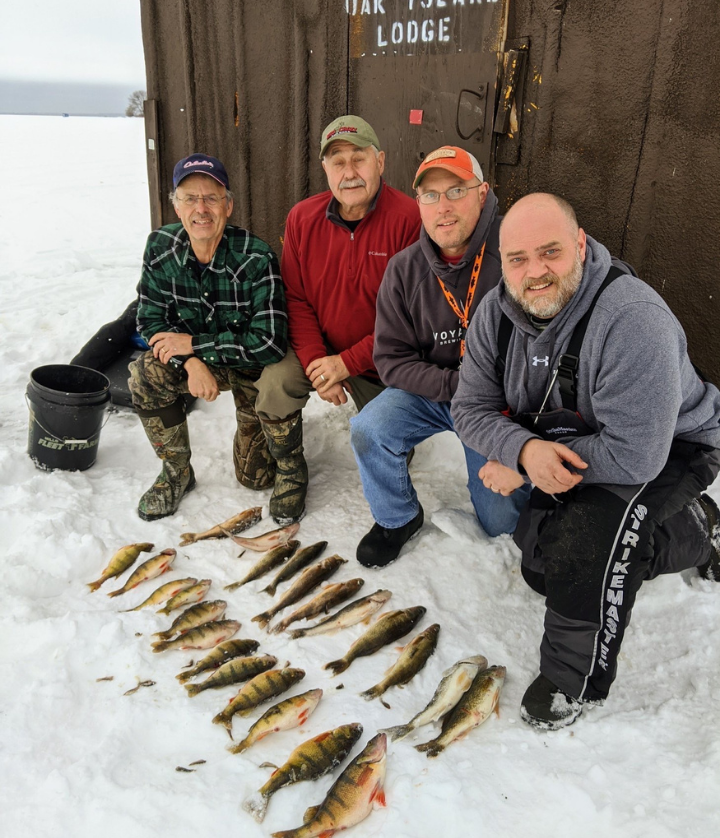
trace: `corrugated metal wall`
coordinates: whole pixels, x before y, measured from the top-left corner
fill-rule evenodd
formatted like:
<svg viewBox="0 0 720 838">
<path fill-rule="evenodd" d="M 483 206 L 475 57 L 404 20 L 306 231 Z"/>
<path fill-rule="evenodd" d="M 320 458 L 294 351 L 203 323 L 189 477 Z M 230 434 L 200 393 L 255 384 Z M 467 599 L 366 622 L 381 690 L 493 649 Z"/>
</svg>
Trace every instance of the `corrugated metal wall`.
<svg viewBox="0 0 720 838">
<path fill-rule="evenodd" d="M 575 205 L 582 225 L 662 293 L 685 326 L 695 362 L 720 383 L 720 342 L 718 321 L 720 246 L 720 103 L 716 92 L 720 89 L 720 4 L 715 0 L 620 0 L 594 4 L 585 0 L 510 0 L 509 39 L 529 38 L 519 130 L 498 140 L 495 188 L 504 208 L 525 192 L 543 189 L 564 195 Z M 155 161 L 163 195 L 169 190 L 172 166 L 177 159 L 196 149 L 218 155 L 228 166 L 236 199 L 233 221 L 249 227 L 279 250 L 284 219 L 294 202 L 326 186 L 316 154 L 320 131 L 329 120 L 353 107 L 349 97 L 349 20 L 344 0 L 141 0 L 149 98 L 156 101 L 157 119 Z M 162 221 L 172 220 L 171 208 L 163 198 Z M 439 14 L 431 0 L 413 4 Z M 454 2 L 444 0 L 442 14 L 450 14 Z"/>
</svg>

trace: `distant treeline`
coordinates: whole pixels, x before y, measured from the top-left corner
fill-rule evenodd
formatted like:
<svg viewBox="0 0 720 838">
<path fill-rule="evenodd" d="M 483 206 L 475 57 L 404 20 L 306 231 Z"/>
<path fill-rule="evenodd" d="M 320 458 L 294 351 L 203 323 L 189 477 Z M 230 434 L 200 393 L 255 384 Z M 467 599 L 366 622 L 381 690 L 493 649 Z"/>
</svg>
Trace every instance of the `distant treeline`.
<svg viewBox="0 0 720 838">
<path fill-rule="evenodd" d="M 144 85 L 137 84 L 117 85 L 96 85 L 65 82 L 20 81 L 8 79 L 0 79 L 0 113 L 13 114 L 57 115 L 67 114 L 73 116 L 124 116 L 128 105 L 128 98 L 133 91 Z"/>
</svg>

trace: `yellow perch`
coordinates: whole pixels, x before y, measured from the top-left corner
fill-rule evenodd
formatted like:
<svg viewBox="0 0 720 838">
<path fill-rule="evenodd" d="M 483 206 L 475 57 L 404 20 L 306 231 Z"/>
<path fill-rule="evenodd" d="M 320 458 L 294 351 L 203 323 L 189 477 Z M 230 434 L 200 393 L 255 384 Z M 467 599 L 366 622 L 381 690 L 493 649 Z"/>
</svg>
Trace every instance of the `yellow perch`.
<svg viewBox="0 0 720 838">
<path fill-rule="evenodd" d="M 141 564 L 131 575 L 121 589 L 108 593 L 108 597 L 115 597 L 123 594 L 144 582 L 155 578 L 170 570 L 177 554 L 176 549 L 170 548 L 163 551 L 159 554 Z"/>
<path fill-rule="evenodd" d="M 164 608 L 158 610 L 156 613 L 161 614 L 169 614 L 174 610 L 203 600 L 212 583 L 211 579 L 205 579 L 187 588 L 168 600 Z"/>
<path fill-rule="evenodd" d="M 203 532 L 197 533 L 181 533 L 181 539 L 180 546 L 185 546 L 201 540 L 225 538 L 230 534 L 237 535 L 260 521 L 262 516 L 262 507 L 255 507 L 244 511 L 222 523 L 215 526 Z"/>
<path fill-rule="evenodd" d="M 142 552 L 150 552 L 155 545 L 151 543 L 136 543 L 127 545 L 116 552 L 106 567 L 102 572 L 101 577 L 96 581 L 88 584 L 91 592 L 93 592 L 100 588 L 103 583 L 109 579 L 120 575 L 131 566 Z"/>
<path fill-rule="evenodd" d="M 136 607 L 119 612 L 124 613 L 141 610 L 143 608 L 148 606 L 159 605 L 167 601 L 177 594 L 198 583 L 197 578 L 190 577 L 165 583 L 158 588 L 145 600 Z"/>
<path fill-rule="evenodd" d="M 234 754 L 242 753 L 254 744 L 275 732 L 291 729 L 303 725 L 315 709 L 323 694 L 322 689 L 314 689 L 297 696 L 286 699 L 269 708 L 250 729 L 246 737 L 236 745 L 227 749 Z"/>
<path fill-rule="evenodd" d="M 215 646 L 233 636 L 242 625 L 233 619 L 206 623 L 190 630 L 186 633 L 173 640 L 156 642 L 152 644 L 153 653 L 176 649 L 207 649 Z"/>
</svg>

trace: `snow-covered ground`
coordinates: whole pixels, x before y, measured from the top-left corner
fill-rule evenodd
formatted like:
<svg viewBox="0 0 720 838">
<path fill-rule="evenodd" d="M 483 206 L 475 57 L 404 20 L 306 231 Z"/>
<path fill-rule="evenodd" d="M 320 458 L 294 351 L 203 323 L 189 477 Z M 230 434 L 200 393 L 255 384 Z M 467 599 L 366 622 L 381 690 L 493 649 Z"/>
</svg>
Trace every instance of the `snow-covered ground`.
<svg viewBox="0 0 720 838">
<path fill-rule="evenodd" d="M 0 207 L 1 358 L 0 451 L 0 834 L 9 838 L 195 838 L 212 835 L 253 838 L 300 825 L 305 807 L 321 802 L 334 776 L 278 791 L 261 826 L 239 807 L 269 777 L 266 761 L 281 764 L 300 741 L 339 724 L 361 722 L 365 732 L 357 751 L 379 728 L 407 721 L 426 704 L 445 669 L 463 656 L 480 653 L 508 668 L 499 714 L 433 760 L 411 747 L 436 735 L 428 727 L 388 748 L 386 805 L 348 833 L 355 837 L 420 838 L 499 834 L 506 838 L 595 836 L 713 838 L 719 833 L 720 588 L 689 573 L 651 581 L 639 594 L 621 656 L 619 677 L 606 706 L 590 710 L 570 729 L 545 735 L 532 730 L 519 719 L 520 698 L 537 671 L 544 603 L 520 579 L 518 552 L 508 537 L 489 540 L 475 526 L 466 492 L 463 457 L 458 441 L 447 433 L 419 447 L 411 471 L 429 521 L 403 557 L 384 572 L 361 571 L 354 559 L 355 545 L 371 524 L 348 441 L 349 407 L 336 410 L 313 398 L 306 411 L 306 449 L 311 476 L 308 510 L 298 536 L 304 545 L 322 539 L 348 560 L 335 579 L 365 576 L 364 594 L 386 586 L 394 593 L 387 607 L 427 606 L 420 629 L 438 621 L 442 626 L 437 652 L 409 686 L 386 693 L 390 710 L 357 694 L 377 682 L 398 653 L 388 647 L 332 679 L 321 665 L 345 653 L 362 628 L 297 641 L 264 633 L 250 618 L 271 603 L 261 579 L 228 595 L 221 587 L 243 576 L 251 561 L 227 541 L 205 541 L 179 550 L 174 572 L 114 600 L 106 596 L 114 581 L 92 595 L 87 588 L 116 550 L 129 542 L 152 541 L 158 550 L 178 544 L 181 531 L 204 529 L 254 505 L 267 505 L 269 492 L 257 494 L 236 485 L 231 460 L 233 413 L 230 395 L 200 406 L 189 416 L 198 486 L 173 518 L 146 524 L 135 515 L 137 500 L 159 470 L 139 423 L 130 411 L 112 412 L 102 433 L 96 465 L 85 472 L 41 472 L 26 455 L 28 414 L 23 395 L 31 371 L 39 365 L 67 362 L 98 326 L 120 313 L 133 296 L 149 221 L 142 120 L 0 116 L 0 159 L 6 163 Z M 260 651 L 304 668 L 308 675 L 290 694 L 321 686 L 325 697 L 303 728 L 275 734 L 241 755 L 228 754 L 226 732 L 211 722 L 234 688 L 188 696 L 174 677 L 187 662 L 205 653 L 150 652 L 150 635 L 171 622 L 152 610 L 123 614 L 165 580 L 190 575 L 215 581 L 208 598 L 228 600 L 227 616 L 243 622 L 238 636 L 260 639 Z M 259 715 L 234 723 L 236 741 Z M 146 678 L 157 684 L 125 697 L 124 692 Z M 273 528 L 267 516 L 249 535 Z M 200 759 L 193 774 L 174 770 Z"/>
</svg>

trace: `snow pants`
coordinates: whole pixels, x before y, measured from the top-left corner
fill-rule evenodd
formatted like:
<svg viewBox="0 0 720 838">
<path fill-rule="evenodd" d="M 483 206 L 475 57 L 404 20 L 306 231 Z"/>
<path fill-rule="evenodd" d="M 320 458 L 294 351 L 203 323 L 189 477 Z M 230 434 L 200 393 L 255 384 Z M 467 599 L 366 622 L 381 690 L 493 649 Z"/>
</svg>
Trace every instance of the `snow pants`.
<svg viewBox="0 0 720 838">
<path fill-rule="evenodd" d="M 528 584 L 547 599 L 544 632 L 540 650 L 540 672 L 566 694 L 588 702 L 604 700 L 616 675 L 618 654 L 637 592 L 644 581 L 665 573 L 677 572 L 707 563 L 712 549 L 704 514 L 696 499 L 711 484 L 720 470 L 720 450 L 676 439 L 664 469 L 654 480 L 642 485 L 580 484 L 569 492 L 553 497 L 534 489 L 513 536 L 522 553 L 522 573 Z"/>
</svg>

